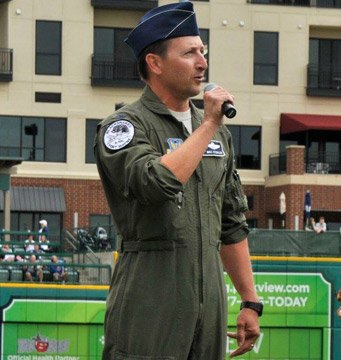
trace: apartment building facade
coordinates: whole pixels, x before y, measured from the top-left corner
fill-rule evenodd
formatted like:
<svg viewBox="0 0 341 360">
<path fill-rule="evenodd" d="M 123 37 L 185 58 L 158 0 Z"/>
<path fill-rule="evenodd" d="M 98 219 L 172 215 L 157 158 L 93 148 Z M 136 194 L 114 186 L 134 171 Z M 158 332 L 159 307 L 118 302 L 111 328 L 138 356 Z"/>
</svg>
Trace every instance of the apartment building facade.
<svg viewBox="0 0 341 360">
<path fill-rule="evenodd" d="M 37 229 L 39 218 L 48 219 L 51 230 L 57 234 L 64 228 L 111 223 L 111 219 L 93 157 L 92 145 L 97 123 L 123 104 L 131 103 L 140 96 L 144 85 L 139 78 L 132 53 L 123 40 L 144 13 L 156 6 L 174 2 L 163 0 L 0 0 L 0 189 L 0 226 L 16 230 Z M 237 167 L 250 203 L 247 217 L 251 227 L 278 228 L 283 225 L 280 210 L 280 194 L 286 195 L 286 228 L 303 228 L 305 192 L 309 189 L 312 197 L 312 215 L 324 214 L 328 222 L 335 227 L 341 223 L 341 170 L 340 166 L 341 140 L 341 0 L 212 0 L 208 1 L 193 1 L 203 41 L 208 47 L 209 68 L 206 81 L 218 83 L 235 95 L 238 114 L 234 119 L 226 120 L 226 125 L 233 135 Z M 202 107 L 202 93 L 193 100 Z M 10 224 L 5 212 L 11 202 Z"/>
</svg>

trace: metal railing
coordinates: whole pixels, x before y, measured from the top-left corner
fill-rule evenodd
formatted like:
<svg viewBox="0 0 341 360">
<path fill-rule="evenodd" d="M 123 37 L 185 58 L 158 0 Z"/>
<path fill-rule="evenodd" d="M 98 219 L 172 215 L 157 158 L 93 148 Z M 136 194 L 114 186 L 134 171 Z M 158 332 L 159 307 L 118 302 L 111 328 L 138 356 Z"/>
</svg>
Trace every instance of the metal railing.
<svg viewBox="0 0 341 360">
<path fill-rule="evenodd" d="M 286 173 L 286 152 L 282 152 L 284 153 L 275 154 L 271 154 L 269 157 L 269 175 L 272 176 Z"/>
<path fill-rule="evenodd" d="M 306 156 L 305 160 L 306 170 L 307 173 L 326 174 L 341 174 L 341 154 L 338 152 L 316 152 L 308 151 L 305 156 Z"/>
<path fill-rule="evenodd" d="M 322 174 L 341 174 L 341 154 L 338 152 L 318 152 L 308 151 L 305 155 L 305 173 Z M 286 173 L 286 162 L 287 156 L 285 152 L 277 154 L 271 154 L 269 157 L 269 175 L 272 176 Z"/>
<path fill-rule="evenodd" d="M 45 234 L 40 233 L 37 231 L 14 231 L 0 230 L 0 247 L 7 244 L 8 245 L 13 246 L 13 249 L 17 249 L 19 251 L 23 251 L 28 244 L 24 242 L 27 240 L 29 235 L 33 235 L 34 237 L 35 245 L 44 246 L 48 246 L 50 252 L 63 252 L 61 237 L 58 235 L 48 234 L 47 242 L 42 242 L 40 237 Z"/>
<path fill-rule="evenodd" d="M 333 66 L 332 65 L 328 66 L 322 66 L 315 64 L 309 64 L 308 67 L 308 78 L 307 76 L 308 82 L 307 86 L 309 90 L 310 89 L 337 90 L 341 92 L 341 67 Z"/>
<path fill-rule="evenodd" d="M 158 0 L 91 0 L 91 4 L 96 8 L 113 9 L 118 9 L 139 10 L 149 10 L 157 6 L 158 4 Z"/>
<path fill-rule="evenodd" d="M 63 229 L 62 244 L 62 248 L 67 250 L 68 252 L 77 253 L 87 252 L 89 251 L 94 252 L 113 251 L 117 250 L 117 234 L 113 225 L 103 225 L 99 226 L 91 227 L 86 227 Z"/>
<path fill-rule="evenodd" d="M 0 81 L 12 81 L 13 77 L 13 49 L 8 49 L 0 48 Z"/>
<path fill-rule="evenodd" d="M 341 8 L 341 1 L 339 0 L 247 0 L 248 3 L 256 4 L 271 5 L 295 6 L 311 7 L 332 8 Z"/>
<path fill-rule="evenodd" d="M 101 84 L 105 85 L 113 84 L 116 82 L 122 82 L 126 81 L 131 82 L 141 83 L 140 76 L 138 72 L 137 67 L 136 61 L 132 60 L 126 61 L 119 61 L 115 60 L 114 56 L 108 55 L 92 55 L 92 69 L 91 74 L 92 84 Z"/>
<path fill-rule="evenodd" d="M 46 261 L 40 261 L 32 262 L 19 261 L 15 262 L 0 262 L 0 282 L 21 282 L 28 281 L 26 274 L 27 271 L 31 270 L 30 267 L 34 267 L 34 271 L 32 275 L 32 280 L 35 282 L 40 282 L 38 275 L 38 271 L 40 268 L 43 272 L 43 276 L 42 283 L 57 283 L 89 285 L 109 285 L 111 278 L 111 265 L 105 265 L 76 264 L 68 263 L 62 263 L 58 264 L 62 269 L 64 273 L 56 278 L 54 275 L 56 263 L 52 263 L 50 260 Z"/>
</svg>

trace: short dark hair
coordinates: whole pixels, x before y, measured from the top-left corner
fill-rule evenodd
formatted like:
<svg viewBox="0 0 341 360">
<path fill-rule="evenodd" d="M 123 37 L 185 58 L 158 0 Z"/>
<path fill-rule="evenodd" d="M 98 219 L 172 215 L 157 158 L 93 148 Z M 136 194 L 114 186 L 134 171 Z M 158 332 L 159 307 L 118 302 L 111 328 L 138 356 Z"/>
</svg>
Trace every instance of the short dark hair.
<svg viewBox="0 0 341 360">
<path fill-rule="evenodd" d="M 141 55 L 139 56 L 137 61 L 138 71 L 142 79 L 143 80 L 147 80 L 149 79 L 149 75 L 148 66 L 146 62 L 146 56 L 151 53 L 157 55 L 164 58 L 168 48 L 168 41 L 166 40 L 159 40 L 150 45 L 142 51 Z"/>
</svg>

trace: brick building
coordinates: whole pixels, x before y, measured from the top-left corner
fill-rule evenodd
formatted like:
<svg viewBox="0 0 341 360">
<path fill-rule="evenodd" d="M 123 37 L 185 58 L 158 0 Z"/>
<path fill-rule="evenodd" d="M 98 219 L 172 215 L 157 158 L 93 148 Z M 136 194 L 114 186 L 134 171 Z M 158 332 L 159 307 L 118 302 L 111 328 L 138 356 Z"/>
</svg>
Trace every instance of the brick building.
<svg viewBox="0 0 341 360">
<path fill-rule="evenodd" d="M 11 230 L 36 229 L 40 218 L 46 218 L 52 231 L 59 234 L 63 227 L 85 226 L 110 223 L 111 219 L 98 176 L 92 152 L 92 143 L 97 123 L 122 103 L 129 103 L 138 98 L 144 85 L 139 79 L 134 58 L 123 40 L 144 12 L 154 7 L 175 1 L 127 0 L 0 0 L 0 175 L 11 173 Z M 225 123 L 233 135 L 237 167 L 241 176 L 250 207 L 247 216 L 250 226 L 280 228 L 279 197 L 282 192 L 286 195 L 286 228 L 304 228 L 304 200 L 307 189 L 312 193 L 312 216 L 324 215 L 331 228 L 338 228 L 341 222 L 341 178 L 340 173 L 341 105 L 341 6 L 339 1 L 319 0 L 203 0 L 194 2 L 203 41 L 207 44 L 209 67 L 207 82 L 218 82 L 236 96 L 237 117 Z M 4 167 L 8 158 L 23 159 L 21 164 L 10 168 Z M 0 197 L 0 226 L 4 228 L 3 201 L 5 191 Z M 195 100 L 198 106 L 202 105 L 202 93 Z M 54 197 L 57 191 L 58 202 Z"/>
</svg>

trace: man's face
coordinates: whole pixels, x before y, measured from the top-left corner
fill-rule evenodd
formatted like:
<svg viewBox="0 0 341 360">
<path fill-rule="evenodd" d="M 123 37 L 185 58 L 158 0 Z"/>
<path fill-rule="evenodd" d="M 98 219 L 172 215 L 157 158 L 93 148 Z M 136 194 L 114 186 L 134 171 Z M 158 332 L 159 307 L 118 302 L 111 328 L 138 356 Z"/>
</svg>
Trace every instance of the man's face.
<svg viewBox="0 0 341 360">
<path fill-rule="evenodd" d="M 161 60 L 161 67 L 162 71 L 159 78 L 164 88 L 168 90 L 172 96 L 182 99 L 187 99 L 200 93 L 200 86 L 204 79 L 205 70 L 207 69 L 207 62 L 204 56 L 204 46 L 200 37 L 198 36 L 186 36 L 168 40 L 169 42 L 166 55 Z"/>
</svg>

